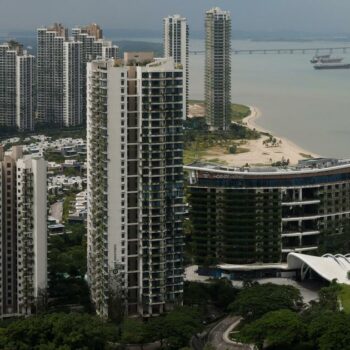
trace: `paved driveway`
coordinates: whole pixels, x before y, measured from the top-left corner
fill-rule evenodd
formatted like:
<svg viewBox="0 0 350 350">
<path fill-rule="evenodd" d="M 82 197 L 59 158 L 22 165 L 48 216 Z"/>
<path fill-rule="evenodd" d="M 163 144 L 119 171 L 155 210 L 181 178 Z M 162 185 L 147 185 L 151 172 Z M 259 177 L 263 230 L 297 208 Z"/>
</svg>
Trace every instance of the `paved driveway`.
<svg viewBox="0 0 350 350">
<path fill-rule="evenodd" d="M 223 335 L 228 328 L 234 323 L 239 320 L 239 317 L 235 317 L 229 316 L 220 322 L 210 331 L 208 339 L 208 343 L 212 344 L 217 350 L 250 350 L 250 346 L 239 345 L 235 345 L 228 343 L 224 342 Z"/>
</svg>

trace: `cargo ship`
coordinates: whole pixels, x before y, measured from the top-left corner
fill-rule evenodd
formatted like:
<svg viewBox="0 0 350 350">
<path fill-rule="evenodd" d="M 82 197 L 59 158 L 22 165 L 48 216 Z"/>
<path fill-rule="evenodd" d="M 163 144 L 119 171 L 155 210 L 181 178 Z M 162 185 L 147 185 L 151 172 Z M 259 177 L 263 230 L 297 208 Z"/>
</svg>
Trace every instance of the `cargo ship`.
<svg viewBox="0 0 350 350">
<path fill-rule="evenodd" d="M 339 62 L 341 63 L 318 63 L 314 65 L 314 69 L 318 70 L 335 69 L 350 69 L 350 63 L 343 63 Z"/>
</svg>

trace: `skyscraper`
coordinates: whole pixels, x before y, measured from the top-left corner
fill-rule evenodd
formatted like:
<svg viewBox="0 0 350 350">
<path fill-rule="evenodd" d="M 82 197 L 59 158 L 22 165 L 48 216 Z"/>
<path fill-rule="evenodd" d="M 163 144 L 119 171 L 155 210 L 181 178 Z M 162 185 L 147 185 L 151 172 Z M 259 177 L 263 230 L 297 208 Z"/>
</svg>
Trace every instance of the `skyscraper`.
<svg viewBox="0 0 350 350">
<path fill-rule="evenodd" d="M 219 8 L 214 8 L 206 12 L 205 28 L 206 32 L 206 47 L 205 70 L 205 94 L 206 116 L 207 123 L 211 130 L 225 130 L 230 126 L 231 104 L 231 18 L 229 12 L 223 11 Z"/>
<path fill-rule="evenodd" d="M 152 53 L 127 53 L 123 60 L 97 60 L 88 64 L 88 117 L 87 121 L 88 203 L 88 275 L 92 299 L 98 314 L 105 317 L 113 311 L 113 301 L 116 294 L 123 300 L 127 314 L 147 316 L 158 315 L 182 302 L 183 278 L 182 258 L 183 252 L 183 235 L 182 228 L 184 207 L 183 200 L 183 131 L 182 127 L 183 105 L 183 69 L 176 68 L 172 59 L 153 59 Z"/>
<path fill-rule="evenodd" d="M 72 28 L 72 37 L 68 37 L 68 30 L 60 24 L 54 24 L 51 28 L 38 28 L 37 81 L 37 99 L 38 121 L 44 123 L 50 123 L 66 127 L 75 126 L 83 123 L 86 119 L 86 65 L 89 61 L 98 57 L 116 57 L 118 52 L 118 47 L 114 46 L 111 41 L 102 40 L 102 30 L 96 23 L 85 27 Z"/>
<path fill-rule="evenodd" d="M 11 154 L 5 154 L 4 149 L 0 147 L 0 228 L 1 246 L 0 255 L 1 259 L 0 272 L 0 317 L 6 317 L 31 314 L 35 309 L 36 303 L 45 293 L 47 285 L 47 236 L 46 227 L 47 223 L 46 190 L 46 162 L 42 159 L 36 159 L 29 156 L 23 156 L 21 147 L 14 147 Z"/>
<path fill-rule="evenodd" d="M 68 31 L 60 24 L 55 24 L 51 27 L 47 28 L 39 28 L 37 31 L 37 114 L 38 122 L 45 123 L 55 124 L 59 126 L 63 126 L 64 86 L 64 43 L 68 38 Z"/>
<path fill-rule="evenodd" d="M 98 58 L 117 58 L 119 50 L 118 46 L 114 45 L 111 41 L 103 39 L 103 33 L 101 28 L 96 24 L 92 24 L 85 27 L 76 27 L 72 29 L 72 34 L 74 41 L 82 43 L 81 52 L 81 69 L 80 82 L 82 94 L 81 99 L 81 111 L 84 123 L 86 120 L 86 77 L 87 63 Z"/>
<path fill-rule="evenodd" d="M 18 42 L 12 41 L 0 45 L 0 126 L 12 127 L 16 127 L 21 131 L 33 129 L 34 107 L 33 99 L 34 67 L 34 56 L 28 54 Z"/>
<path fill-rule="evenodd" d="M 84 88 L 82 77 L 83 74 L 82 43 L 73 41 L 66 41 L 63 45 L 63 105 L 63 126 L 76 126 L 82 124 L 83 120 L 82 110 L 83 98 L 86 94 L 83 94 L 83 86 Z"/>
<path fill-rule="evenodd" d="M 187 22 L 187 19 L 179 15 L 175 15 L 164 18 L 163 23 L 164 27 L 163 31 L 163 35 L 164 57 L 169 58 L 173 58 L 175 63 L 182 65 L 184 74 L 184 82 L 185 88 L 184 99 L 184 119 L 186 119 L 188 111 L 189 83 L 189 30 Z"/>
</svg>

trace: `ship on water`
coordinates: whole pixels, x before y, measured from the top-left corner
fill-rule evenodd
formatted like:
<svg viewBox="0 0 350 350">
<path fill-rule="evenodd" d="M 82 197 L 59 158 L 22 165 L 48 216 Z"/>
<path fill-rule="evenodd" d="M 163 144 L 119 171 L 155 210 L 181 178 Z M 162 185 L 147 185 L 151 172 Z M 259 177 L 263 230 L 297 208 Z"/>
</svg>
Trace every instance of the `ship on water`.
<svg viewBox="0 0 350 350">
<path fill-rule="evenodd" d="M 314 64 L 323 63 L 327 64 L 328 63 L 339 63 L 343 61 L 343 58 L 341 57 L 331 57 L 331 55 L 325 55 L 321 56 L 314 56 L 312 60 L 310 62 Z"/>
<path fill-rule="evenodd" d="M 343 63 L 344 58 L 338 57 L 332 57 L 329 55 L 325 56 L 318 56 L 318 60 L 317 61 L 314 65 L 314 69 L 318 70 L 335 69 L 350 69 L 350 63 Z"/>
<path fill-rule="evenodd" d="M 327 55 L 315 55 L 310 61 L 310 63 L 314 64 L 318 63 L 321 59 L 329 59 L 331 55 L 329 54 Z"/>
<path fill-rule="evenodd" d="M 318 70 L 335 69 L 350 69 L 350 63 L 318 63 L 314 65 L 314 69 Z"/>
</svg>

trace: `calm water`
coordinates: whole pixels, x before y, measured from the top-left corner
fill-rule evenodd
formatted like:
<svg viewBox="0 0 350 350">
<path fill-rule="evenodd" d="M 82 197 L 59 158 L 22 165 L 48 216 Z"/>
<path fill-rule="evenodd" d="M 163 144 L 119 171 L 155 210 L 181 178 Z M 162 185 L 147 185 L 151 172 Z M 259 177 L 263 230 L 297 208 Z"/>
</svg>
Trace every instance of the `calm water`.
<svg viewBox="0 0 350 350">
<path fill-rule="evenodd" d="M 288 138 L 306 149 L 325 156 L 343 157 L 350 158 L 350 70 L 339 70 L 315 71 L 309 62 L 314 54 L 273 55 L 269 54 L 265 55 L 259 54 L 245 55 L 232 55 L 232 101 L 257 106 L 264 115 L 259 119 L 258 124 L 276 134 Z M 289 42 L 265 42 L 233 41 L 233 47 L 237 49 L 254 48 L 289 48 L 350 46 L 350 43 L 330 42 L 311 42 L 307 43 Z M 203 99 L 204 91 L 204 56 L 194 55 L 190 57 L 190 98 L 195 99 Z M 191 49 L 203 49 L 203 40 L 192 40 Z M 337 53 L 333 55 L 345 57 L 345 61 L 350 62 L 350 49 L 348 54 Z"/>
</svg>

